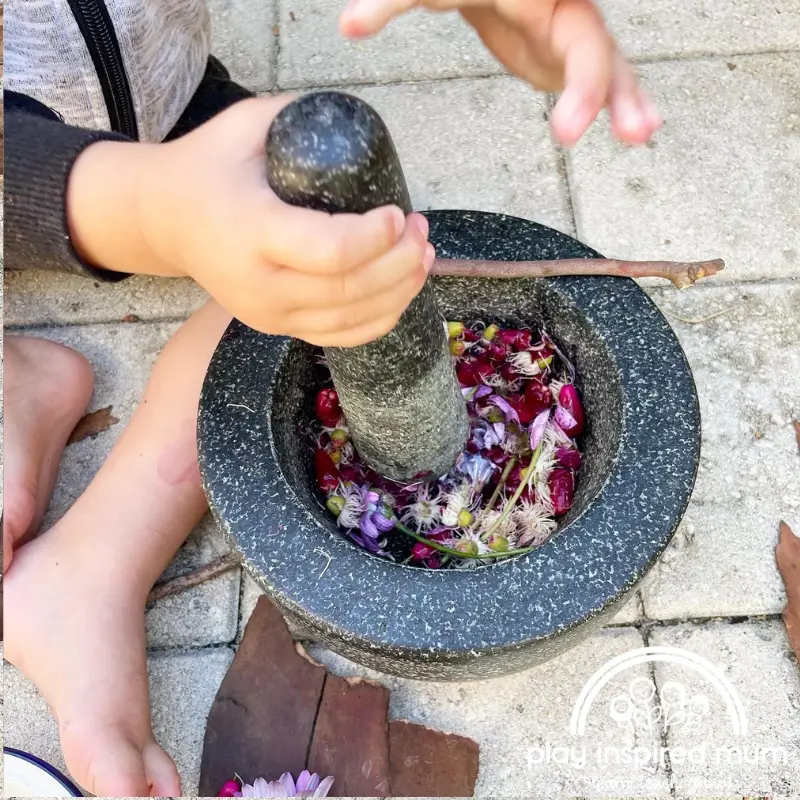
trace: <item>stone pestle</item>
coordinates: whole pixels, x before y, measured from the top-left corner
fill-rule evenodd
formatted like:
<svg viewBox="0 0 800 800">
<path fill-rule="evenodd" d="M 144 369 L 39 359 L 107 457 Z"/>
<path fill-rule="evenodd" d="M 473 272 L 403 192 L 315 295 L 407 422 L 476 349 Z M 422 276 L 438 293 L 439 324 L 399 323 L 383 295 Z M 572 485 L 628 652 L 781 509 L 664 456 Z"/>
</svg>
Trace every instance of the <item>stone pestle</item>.
<svg viewBox="0 0 800 800">
<path fill-rule="evenodd" d="M 466 442 L 469 429 L 466 405 L 455 376 L 442 317 L 437 308 L 430 279 L 391 332 L 368 344 L 347 348 L 329 347 L 324 350 L 353 440 L 363 461 L 383 476 L 400 481 L 437 478 L 450 470 Z M 396 204 L 407 214 L 411 211 L 410 197 L 395 148 L 385 124 L 373 109 L 360 99 L 339 92 L 325 91 L 305 95 L 286 106 L 274 120 L 267 135 L 266 154 L 269 184 L 283 202 L 331 213 L 363 213 L 383 205 Z"/>
</svg>

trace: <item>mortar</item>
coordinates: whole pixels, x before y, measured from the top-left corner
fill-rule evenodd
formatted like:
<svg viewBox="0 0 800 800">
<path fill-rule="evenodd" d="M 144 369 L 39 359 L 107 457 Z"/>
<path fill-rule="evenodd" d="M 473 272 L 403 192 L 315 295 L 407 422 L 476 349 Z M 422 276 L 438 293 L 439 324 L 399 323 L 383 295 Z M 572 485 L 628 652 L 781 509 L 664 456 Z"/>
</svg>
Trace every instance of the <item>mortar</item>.
<svg viewBox="0 0 800 800">
<path fill-rule="evenodd" d="M 319 351 L 303 342 L 256 333 L 234 320 L 212 358 L 201 397 L 198 428 L 199 463 L 212 512 L 249 574 L 303 633 L 364 666 L 405 677 L 434 680 L 480 679 L 520 670 L 558 655 L 611 620 L 667 546 L 689 502 L 699 458 L 700 422 L 696 392 L 686 357 L 667 321 L 635 282 L 623 278 L 577 277 L 513 280 L 431 278 L 439 310 L 447 319 L 484 319 L 517 326 L 545 327 L 577 367 L 588 422 L 582 443 L 584 459 L 572 508 L 548 543 L 520 557 L 472 570 L 430 570 L 400 565 L 370 555 L 344 538 L 319 500 L 313 475 L 312 452 L 303 433 L 312 418 Z M 600 257 L 598 253 L 565 234 L 527 220 L 476 211 L 430 211 L 430 237 L 439 257 L 497 260 L 532 260 Z"/>
</svg>

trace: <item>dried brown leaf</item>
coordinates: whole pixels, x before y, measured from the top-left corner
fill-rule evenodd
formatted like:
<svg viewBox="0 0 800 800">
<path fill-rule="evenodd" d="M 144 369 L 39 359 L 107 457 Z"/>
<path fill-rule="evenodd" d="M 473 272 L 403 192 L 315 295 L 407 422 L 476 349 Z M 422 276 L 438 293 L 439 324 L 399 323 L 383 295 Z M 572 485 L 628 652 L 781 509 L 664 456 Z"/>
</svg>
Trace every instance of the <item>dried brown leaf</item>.
<svg viewBox="0 0 800 800">
<path fill-rule="evenodd" d="M 800 538 L 794 535 L 788 524 L 781 520 L 779 541 L 776 550 L 776 557 L 777 565 L 785 586 L 788 601 L 783 616 L 790 642 L 797 657 L 800 661 Z"/>
<path fill-rule="evenodd" d="M 110 406 L 88 413 L 80 420 L 71 434 L 67 442 L 67 446 L 84 440 L 88 438 L 93 438 L 119 422 L 118 418 L 114 417 L 111 413 L 113 406 Z"/>
</svg>

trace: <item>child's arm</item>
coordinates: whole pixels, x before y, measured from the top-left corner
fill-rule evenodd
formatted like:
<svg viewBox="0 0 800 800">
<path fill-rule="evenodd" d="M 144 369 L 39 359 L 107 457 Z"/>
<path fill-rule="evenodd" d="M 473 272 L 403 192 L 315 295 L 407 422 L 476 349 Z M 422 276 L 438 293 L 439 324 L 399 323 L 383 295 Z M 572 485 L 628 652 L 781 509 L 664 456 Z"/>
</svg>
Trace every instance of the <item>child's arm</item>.
<svg viewBox="0 0 800 800">
<path fill-rule="evenodd" d="M 374 339 L 392 329 L 408 304 L 421 289 L 434 258 L 433 248 L 427 243 L 427 222 L 417 213 L 405 219 L 400 208 L 386 207 L 361 215 L 343 214 L 331 215 L 284 204 L 278 200 L 267 184 L 264 150 L 266 131 L 287 98 L 259 98 L 240 102 L 191 133 L 166 144 L 147 145 L 123 141 L 96 141 L 81 151 L 69 173 L 64 209 L 71 243 L 77 261 L 111 273 L 191 276 L 232 314 L 256 330 L 298 337 L 315 344 L 349 346 Z"/>
<path fill-rule="evenodd" d="M 419 5 L 433 11 L 458 10 L 475 29 L 485 44 L 508 70 L 541 91 L 564 92 L 553 110 L 552 123 L 555 135 L 564 146 L 572 146 L 580 139 L 602 108 L 608 107 L 615 135 L 628 144 L 643 144 L 664 122 L 647 95 L 640 89 L 632 66 L 619 51 L 613 38 L 606 28 L 601 13 L 592 0 L 421 0 L 417 3 L 406 0 L 350 0 L 340 19 L 340 26 L 344 34 L 354 38 L 374 35 L 384 28 L 392 19 Z"/>
</svg>

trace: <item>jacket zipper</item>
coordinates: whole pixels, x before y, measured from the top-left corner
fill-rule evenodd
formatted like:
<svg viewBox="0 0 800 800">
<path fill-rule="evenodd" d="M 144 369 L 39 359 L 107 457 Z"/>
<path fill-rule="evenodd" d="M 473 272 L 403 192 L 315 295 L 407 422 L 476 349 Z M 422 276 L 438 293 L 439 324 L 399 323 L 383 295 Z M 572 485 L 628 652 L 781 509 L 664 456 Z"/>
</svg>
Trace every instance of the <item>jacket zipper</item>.
<svg viewBox="0 0 800 800">
<path fill-rule="evenodd" d="M 69 4 L 86 44 L 100 83 L 107 108 L 112 131 L 136 140 L 138 139 L 138 129 L 132 95 L 124 65 L 120 47 L 104 0 L 68 0 Z"/>
</svg>

